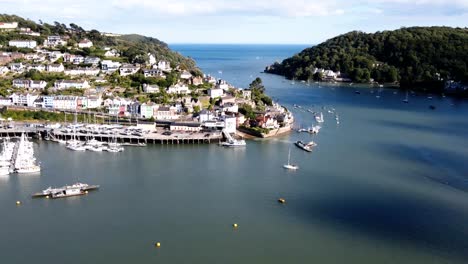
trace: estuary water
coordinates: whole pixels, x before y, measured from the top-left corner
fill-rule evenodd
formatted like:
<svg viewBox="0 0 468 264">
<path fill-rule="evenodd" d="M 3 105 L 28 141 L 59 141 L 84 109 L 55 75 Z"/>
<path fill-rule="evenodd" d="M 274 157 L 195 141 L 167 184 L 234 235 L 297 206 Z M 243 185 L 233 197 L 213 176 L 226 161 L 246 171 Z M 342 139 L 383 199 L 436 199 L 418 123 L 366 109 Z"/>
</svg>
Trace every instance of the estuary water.
<svg viewBox="0 0 468 264">
<path fill-rule="evenodd" d="M 42 263 L 51 262 L 84 263 L 358 263 L 468 263 L 468 103 L 447 97 L 410 94 L 408 104 L 403 104 L 404 93 L 393 90 L 360 86 L 293 83 L 277 76 L 260 73 L 266 65 L 299 52 L 306 46 L 246 45 L 171 45 L 173 49 L 193 58 L 204 71 L 244 88 L 258 75 L 262 78 L 269 94 L 295 113 L 297 127 L 310 127 L 315 121 L 308 109 L 323 112 L 325 121 L 319 135 L 295 133 L 273 139 L 248 141 L 246 149 L 227 149 L 214 145 L 151 145 L 145 148 L 129 147 L 122 153 L 75 153 L 55 143 L 37 142 L 35 149 L 43 170 L 40 175 L 13 175 L 0 178 L 0 241 L 1 263 Z M 101 185 L 101 189 L 85 196 L 54 200 L 29 198 L 31 194 L 51 186 L 63 186 L 77 181 Z M 293 146 L 296 140 L 314 140 L 318 145 L 312 153 L 307 153 Z M 290 147 L 292 161 L 301 167 L 298 171 L 290 172 L 283 169 Z M 340 124 L 325 110 L 332 108 L 339 114 Z M 281 196 L 287 201 L 284 205 L 276 202 Z M 161 247 L 155 248 L 154 243 L 160 241 Z M 20 207 L 14 203 L 18 200 L 23 201 Z M 233 230 L 232 223 L 238 223 L 238 228 Z M 436 106 L 435 110 L 428 109 L 430 104 Z"/>
</svg>

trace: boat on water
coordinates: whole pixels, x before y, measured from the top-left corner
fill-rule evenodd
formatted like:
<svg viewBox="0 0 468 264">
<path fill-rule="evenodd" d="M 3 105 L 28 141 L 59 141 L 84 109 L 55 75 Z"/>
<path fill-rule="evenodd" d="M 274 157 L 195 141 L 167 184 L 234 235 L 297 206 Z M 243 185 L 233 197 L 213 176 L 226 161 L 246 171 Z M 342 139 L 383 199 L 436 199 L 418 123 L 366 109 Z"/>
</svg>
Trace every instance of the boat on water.
<svg viewBox="0 0 468 264">
<path fill-rule="evenodd" d="M 406 94 L 405 99 L 401 100 L 405 103 L 409 103 L 408 96 L 408 91 L 406 91 Z"/>
<path fill-rule="evenodd" d="M 315 115 L 315 120 L 319 123 L 323 123 L 324 121 L 323 114 L 321 111 L 320 115 Z"/>
<path fill-rule="evenodd" d="M 298 132 L 308 132 L 308 129 L 302 128 L 301 128 L 296 131 Z"/>
<path fill-rule="evenodd" d="M 283 165 L 283 168 L 290 170 L 295 170 L 299 169 L 298 165 L 292 164 L 290 162 L 291 148 L 289 148 L 288 157 L 288 163 Z"/>
<path fill-rule="evenodd" d="M 31 173 L 37 173 L 41 171 L 40 166 L 36 163 L 36 159 L 34 156 L 33 142 L 28 141 L 24 133 L 21 136 L 20 141 L 16 143 L 13 156 L 16 156 L 12 160 L 12 171 L 20 174 Z"/>
<path fill-rule="evenodd" d="M 233 140 L 224 141 L 226 142 L 221 142 L 220 145 L 226 147 L 242 147 L 246 146 L 246 144 L 245 140 L 241 140 L 231 139 Z"/>
<path fill-rule="evenodd" d="M 46 189 L 40 192 L 36 193 L 31 196 L 35 197 L 44 197 L 57 198 L 61 198 L 86 194 L 89 191 L 98 189 L 101 186 L 97 185 L 90 185 L 82 183 L 76 183 L 72 185 L 68 185 L 61 187 L 55 188 L 49 187 Z"/>
<path fill-rule="evenodd" d="M 297 141 L 296 140 L 295 145 L 301 149 L 302 149 L 308 152 L 312 152 L 313 147 L 317 146 L 317 144 L 316 143 L 312 141 L 308 143 L 304 143 L 303 141 Z"/>
<path fill-rule="evenodd" d="M 318 134 L 321 128 L 321 126 L 316 125 L 318 126 L 313 126 L 310 128 L 309 128 L 307 132 L 311 133 L 312 134 Z"/>
</svg>

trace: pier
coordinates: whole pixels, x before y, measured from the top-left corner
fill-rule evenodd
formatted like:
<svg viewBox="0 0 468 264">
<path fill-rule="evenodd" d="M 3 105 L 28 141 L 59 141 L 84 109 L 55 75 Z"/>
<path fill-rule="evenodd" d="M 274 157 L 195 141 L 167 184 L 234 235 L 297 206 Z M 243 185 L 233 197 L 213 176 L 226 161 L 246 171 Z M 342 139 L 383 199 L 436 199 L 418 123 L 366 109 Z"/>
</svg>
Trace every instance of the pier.
<svg viewBox="0 0 468 264">
<path fill-rule="evenodd" d="M 99 134 L 76 132 L 76 139 L 83 141 L 92 138 L 104 142 L 109 142 L 115 139 L 118 143 L 130 145 L 158 144 L 165 145 L 190 144 L 217 144 L 221 142 L 223 138 L 222 131 L 202 131 L 198 132 L 180 131 L 171 131 L 171 134 L 163 134 L 168 131 L 163 130 L 159 131 L 155 131 L 144 134 L 141 136 L 132 135 L 114 134 Z M 69 140 L 73 138 L 73 132 L 66 132 L 60 129 L 56 129 L 33 127 L 16 127 L 14 128 L 4 128 L 0 129 L 0 137 L 4 138 L 8 137 L 13 138 L 20 137 L 22 133 L 26 133 L 27 137 L 42 140 Z"/>
</svg>

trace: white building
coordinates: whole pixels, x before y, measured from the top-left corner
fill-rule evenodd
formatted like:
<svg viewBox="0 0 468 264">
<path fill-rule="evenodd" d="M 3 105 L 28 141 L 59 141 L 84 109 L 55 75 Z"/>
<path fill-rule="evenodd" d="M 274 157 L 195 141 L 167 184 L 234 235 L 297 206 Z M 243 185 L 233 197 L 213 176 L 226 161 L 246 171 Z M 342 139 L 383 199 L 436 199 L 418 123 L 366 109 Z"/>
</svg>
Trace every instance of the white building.
<svg viewBox="0 0 468 264">
<path fill-rule="evenodd" d="M 237 118 L 234 116 L 225 116 L 224 119 L 224 129 L 226 132 L 231 134 L 236 133 L 237 123 Z"/>
<path fill-rule="evenodd" d="M 0 22 L 0 30 L 12 30 L 17 28 L 18 26 L 18 22 Z"/>
<path fill-rule="evenodd" d="M 31 70 L 35 70 L 41 72 L 45 71 L 46 70 L 46 66 L 42 64 L 31 64 L 26 67 L 28 71 Z"/>
<path fill-rule="evenodd" d="M 129 64 L 126 64 L 122 65 L 119 71 L 120 75 L 122 76 L 126 76 L 134 74 L 138 72 L 140 68 L 141 67 Z"/>
<path fill-rule="evenodd" d="M 8 106 L 12 105 L 12 101 L 11 98 L 0 97 L 0 106 Z"/>
<path fill-rule="evenodd" d="M 143 73 L 146 78 L 149 77 L 158 77 L 165 78 L 165 75 L 162 70 L 158 69 L 145 69 L 144 68 Z"/>
<path fill-rule="evenodd" d="M 159 61 L 155 67 L 153 67 L 161 70 L 164 71 L 171 71 L 171 67 L 169 62 L 165 61 Z"/>
<path fill-rule="evenodd" d="M 183 71 L 180 76 L 181 79 L 188 80 L 192 77 L 191 73 L 187 71 Z"/>
<path fill-rule="evenodd" d="M 209 89 L 208 92 L 208 96 L 209 94 L 210 98 L 214 98 L 221 97 L 224 95 L 224 90 L 219 88 L 212 88 L 214 89 Z"/>
<path fill-rule="evenodd" d="M 89 48 L 93 46 L 93 44 L 90 40 L 86 39 L 81 40 L 78 44 L 78 47 L 81 48 Z"/>
<path fill-rule="evenodd" d="M 9 41 L 9 46 L 20 48 L 35 48 L 37 46 L 37 42 L 33 40 L 13 40 Z"/>
<path fill-rule="evenodd" d="M 68 69 L 64 71 L 65 76 L 66 75 L 75 76 L 81 75 L 92 76 L 96 76 L 99 74 L 100 70 L 99 68 L 77 68 L 73 69 Z"/>
<path fill-rule="evenodd" d="M 102 97 L 98 95 L 94 95 L 92 96 L 88 96 L 87 98 L 87 102 L 86 104 L 88 109 L 93 109 L 101 107 L 103 102 Z"/>
<path fill-rule="evenodd" d="M 167 89 L 167 93 L 172 94 L 186 94 L 190 93 L 189 89 L 187 85 L 178 83 L 178 84 L 173 85 L 171 86 Z"/>
<path fill-rule="evenodd" d="M 55 82 L 54 87 L 57 91 L 58 90 L 73 88 L 82 89 L 86 89 L 90 87 L 88 81 L 84 80 L 60 80 Z"/>
<path fill-rule="evenodd" d="M 11 63 L 9 64 L 10 70 L 10 71 L 15 72 L 23 72 L 25 69 L 25 65 L 24 65 L 21 63 Z"/>
<path fill-rule="evenodd" d="M 100 61 L 100 58 L 96 57 L 87 57 L 84 59 L 84 63 L 87 64 L 98 65 Z"/>
<path fill-rule="evenodd" d="M 146 93 L 156 93 L 160 92 L 160 89 L 158 85 L 155 85 L 143 84 L 143 91 Z"/>
<path fill-rule="evenodd" d="M 225 90 L 223 91 L 227 91 L 229 88 L 229 86 L 227 82 L 223 80 L 219 80 L 216 85 L 215 88 Z"/>
<path fill-rule="evenodd" d="M 107 72 L 105 73 L 110 73 L 114 72 L 120 68 L 121 64 L 119 62 L 115 62 L 110 60 L 104 60 L 102 61 L 101 62 L 101 67 L 102 71 Z"/>
<path fill-rule="evenodd" d="M 224 112 L 237 113 L 239 108 L 237 104 L 235 103 L 225 103 L 222 107 L 222 111 Z"/>
<path fill-rule="evenodd" d="M 10 71 L 7 66 L 0 66 L 0 75 L 4 75 L 6 74 Z"/>
<path fill-rule="evenodd" d="M 78 97 L 74 96 L 55 96 L 53 102 L 53 107 L 54 109 L 73 110 L 77 109 L 78 103 Z"/>
<path fill-rule="evenodd" d="M 64 46 L 68 43 L 59 36 L 55 35 L 56 36 L 49 36 L 48 35 L 47 40 L 44 41 L 44 46 L 53 47 L 59 46 L 60 45 Z"/>
<path fill-rule="evenodd" d="M 17 88 L 34 89 L 43 89 L 47 86 L 47 82 L 40 80 L 39 81 L 20 79 L 14 79 L 12 82 L 13 87 Z"/>
<path fill-rule="evenodd" d="M 64 68 L 63 64 L 50 64 L 46 66 L 46 71 L 49 72 L 64 72 Z"/>
<path fill-rule="evenodd" d="M 156 59 L 154 55 L 150 53 L 148 53 L 148 57 L 149 57 L 148 63 L 149 65 L 153 65 L 156 64 Z"/>
<path fill-rule="evenodd" d="M 22 106 L 34 107 L 34 102 L 39 96 L 35 94 L 32 94 L 28 93 L 26 94 L 14 94 L 10 95 L 11 100 L 13 105 Z"/>
<path fill-rule="evenodd" d="M 104 55 L 106 57 L 119 57 L 120 55 L 118 51 L 114 49 L 110 49 L 106 51 Z"/>
<path fill-rule="evenodd" d="M 177 113 L 177 108 L 172 106 L 171 107 L 165 106 L 161 106 L 155 110 L 155 114 L 154 115 L 155 119 L 160 120 L 174 120 L 179 118 L 179 116 Z"/>
</svg>

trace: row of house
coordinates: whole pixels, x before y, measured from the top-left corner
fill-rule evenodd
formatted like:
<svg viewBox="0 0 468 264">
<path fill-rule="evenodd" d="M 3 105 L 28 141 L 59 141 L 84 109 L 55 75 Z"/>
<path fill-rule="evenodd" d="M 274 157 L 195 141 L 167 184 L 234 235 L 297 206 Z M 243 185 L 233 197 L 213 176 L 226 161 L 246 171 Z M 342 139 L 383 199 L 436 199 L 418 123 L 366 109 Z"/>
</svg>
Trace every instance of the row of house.
<svg viewBox="0 0 468 264">
<path fill-rule="evenodd" d="M 70 110 L 93 109 L 98 108 L 102 106 L 103 101 L 101 96 L 66 96 L 62 95 L 48 96 L 41 96 L 37 94 L 31 93 L 21 94 L 15 93 L 6 98 L 0 98 L 0 105 L 5 106 L 12 106 L 10 105 L 52 109 L 65 110 Z"/>
</svg>

